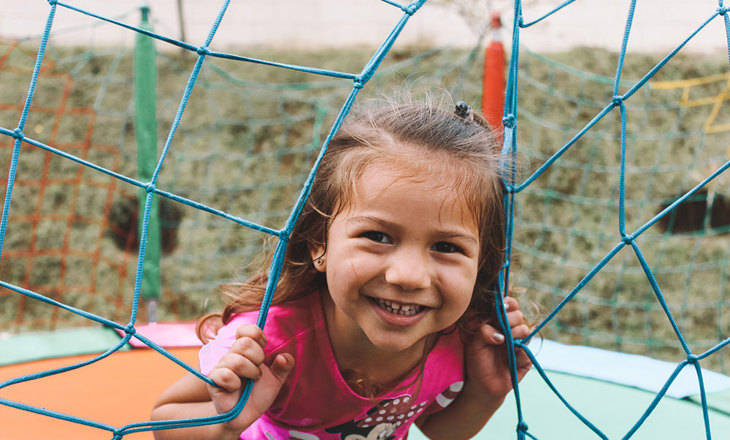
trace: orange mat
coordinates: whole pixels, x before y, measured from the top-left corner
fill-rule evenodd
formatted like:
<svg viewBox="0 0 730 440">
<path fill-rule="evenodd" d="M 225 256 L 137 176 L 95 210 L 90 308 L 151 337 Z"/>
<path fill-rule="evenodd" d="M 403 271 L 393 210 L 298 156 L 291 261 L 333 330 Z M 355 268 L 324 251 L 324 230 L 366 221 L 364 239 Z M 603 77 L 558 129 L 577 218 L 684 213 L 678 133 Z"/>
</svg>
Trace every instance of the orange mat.
<svg viewBox="0 0 730 440">
<path fill-rule="evenodd" d="M 0 398 L 35 406 L 107 424 L 119 428 L 131 423 L 148 421 L 152 406 L 158 395 L 187 371 L 152 349 L 137 349 L 129 351 L 118 352 L 99 362 L 73 371 L 7 387 L 0 390 Z M 112 432 L 0 405 L 0 440 L 108 440 L 112 438 Z M 85 355 L 45 360 L 8 366 L 0 368 L 0 382 L 24 375 L 75 364 L 93 356 Z M 178 348 L 168 350 L 177 357 L 192 366 L 196 366 L 199 348 Z M 154 436 L 149 432 L 125 435 L 124 440 L 151 440 Z"/>
</svg>

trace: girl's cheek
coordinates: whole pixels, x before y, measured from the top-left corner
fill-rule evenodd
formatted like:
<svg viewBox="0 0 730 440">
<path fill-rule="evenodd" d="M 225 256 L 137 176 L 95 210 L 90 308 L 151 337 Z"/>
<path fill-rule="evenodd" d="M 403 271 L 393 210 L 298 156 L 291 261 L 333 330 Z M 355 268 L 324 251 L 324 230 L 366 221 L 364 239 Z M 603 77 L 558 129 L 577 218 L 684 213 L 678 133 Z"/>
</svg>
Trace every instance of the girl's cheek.
<svg viewBox="0 0 730 440">
<path fill-rule="evenodd" d="M 353 279 L 360 283 L 364 283 L 381 271 L 382 263 L 382 257 L 370 254 L 354 253 L 347 260 L 347 268 Z"/>
<path fill-rule="evenodd" d="M 466 292 L 466 295 L 470 297 L 476 283 L 477 274 L 475 269 L 468 267 L 460 267 L 456 268 L 448 268 L 443 272 L 442 279 L 447 281 L 451 285 L 460 289 Z"/>
</svg>

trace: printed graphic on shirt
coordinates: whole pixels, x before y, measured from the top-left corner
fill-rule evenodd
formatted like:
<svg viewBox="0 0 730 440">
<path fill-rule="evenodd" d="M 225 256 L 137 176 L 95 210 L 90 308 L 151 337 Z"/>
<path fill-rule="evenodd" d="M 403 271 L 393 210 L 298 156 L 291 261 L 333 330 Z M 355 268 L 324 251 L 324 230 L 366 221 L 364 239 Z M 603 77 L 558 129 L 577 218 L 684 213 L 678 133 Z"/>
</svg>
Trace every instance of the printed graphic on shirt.
<svg viewBox="0 0 730 440">
<path fill-rule="evenodd" d="M 436 401 L 440 406 L 445 407 L 452 403 L 453 401 L 462 389 L 464 384 L 462 380 L 454 383 L 436 397 Z"/>
<path fill-rule="evenodd" d="M 413 396 L 407 394 L 391 399 L 385 399 L 370 409 L 362 417 L 325 430 L 326 433 L 339 435 L 339 440 L 396 440 L 395 433 L 397 429 L 404 425 L 410 425 L 413 419 L 421 415 L 428 405 L 428 401 L 416 402 Z M 443 408 L 453 402 L 463 387 L 463 382 L 459 381 L 452 384 L 435 397 L 435 402 Z M 319 440 L 318 436 L 311 433 L 307 433 L 294 430 L 289 430 L 287 440 Z M 274 440 L 273 436 L 267 432 L 267 437 Z"/>
<path fill-rule="evenodd" d="M 292 430 L 290 431 L 289 432 L 289 438 L 286 440 L 319 440 L 319 437 L 315 435 L 298 431 Z"/>
<path fill-rule="evenodd" d="M 369 410 L 363 418 L 354 420 L 325 430 L 326 432 L 339 434 L 341 440 L 395 440 L 394 433 L 400 426 L 407 423 L 411 418 L 419 416 L 427 405 L 427 402 L 415 403 L 412 395 L 406 395 L 396 398 L 383 400 Z"/>
</svg>

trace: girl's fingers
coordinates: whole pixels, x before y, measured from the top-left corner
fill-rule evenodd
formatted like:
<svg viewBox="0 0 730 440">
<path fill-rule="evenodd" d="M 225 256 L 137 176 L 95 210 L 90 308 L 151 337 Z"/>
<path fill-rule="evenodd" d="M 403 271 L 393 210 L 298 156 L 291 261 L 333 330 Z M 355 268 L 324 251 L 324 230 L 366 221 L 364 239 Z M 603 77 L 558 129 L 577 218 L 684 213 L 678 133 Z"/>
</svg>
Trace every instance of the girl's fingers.
<svg viewBox="0 0 730 440">
<path fill-rule="evenodd" d="M 510 297 L 506 297 L 503 299 L 506 313 L 510 327 L 514 327 L 521 324 L 525 323 L 525 318 L 516 299 Z"/>
<path fill-rule="evenodd" d="M 493 344 L 502 344 L 505 340 L 505 336 L 500 330 L 490 325 L 486 324 L 480 328 L 481 336 L 485 342 Z M 521 339 L 527 337 L 530 332 L 530 328 L 525 324 L 521 324 L 511 328 L 511 331 L 513 339 Z"/>
<path fill-rule="evenodd" d="M 511 332 L 514 339 L 520 339 L 524 338 L 528 336 L 530 332 L 530 327 L 525 324 L 521 324 L 511 328 Z"/>
<path fill-rule="evenodd" d="M 283 384 L 287 377 L 294 367 L 295 361 L 292 355 L 287 353 L 283 353 L 276 356 L 271 366 L 271 371 L 276 378 Z"/>
<path fill-rule="evenodd" d="M 523 349 L 519 348 L 515 350 L 517 360 L 517 366 L 519 370 L 521 377 L 523 377 L 531 367 L 532 363 L 529 357 Z"/>
<path fill-rule="evenodd" d="M 511 311 L 507 313 L 507 318 L 511 328 L 512 327 L 522 324 L 526 321 L 522 312 L 518 310 L 514 310 L 516 311 Z"/>
<path fill-rule="evenodd" d="M 503 302 L 505 307 L 505 310 L 508 311 L 519 310 L 519 304 L 518 302 L 515 298 L 507 296 L 503 298 Z"/>
<path fill-rule="evenodd" d="M 236 339 L 249 338 L 255 341 L 262 347 L 266 347 L 266 338 L 262 330 L 257 326 L 253 324 L 245 324 L 238 327 L 236 331 Z"/>
<path fill-rule="evenodd" d="M 509 297 L 505 297 L 504 302 L 507 318 L 513 338 L 520 339 L 528 336 L 530 332 L 530 328 L 527 324 L 523 313 L 520 311 L 518 302 L 513 298 Z M 497 328 L 488 324 L 484 324 L 480 330 L 483 338 L 486 342 L 494 344 L 501 344 L 505 339 L 504 334 Z"/>
<path fill-rule="evenodd" d="M 264 356 L 262 355 L 253 357 L 239 354 L 234 352 L 230 352 L 222 358 L 217 367 L 228 368 L 236 374 L 242 377 L 254 379 L 258 379 L 261 375 L 260 366 L 263 361 Z"/>
<path fill-rule="evenodd" d="M 229 353 L 239 355 L 244 357 L 257 365 L 264 361 L 265 355 L 263 348 L 258 342 L 248 337 L 244 337 L 236 340 L 229 351 Z"/>
<path fill-rule="evenodd" d="M 210 373 L 208 377 L 221 387 L 229 391 L 235 391 L 242 386 L 242 378 L 257 380 L 263 375 L 260 366 L 266 357 L 263 348 L 267 342 L 260 328 L 255 325 L 241 325 L 236 332 L 236 340 L 227 354 L 223 356 L 216 366 Z"/>
<path fill-rule="evenodd" d="M 241 388 L 242 384 L 242 380 L 240 376 L 235 373 L 230 369 L 222 367 L 216 367 L 209 373 L 208 378 L 221 388 L 227 391 L 232 392 Z"/>
<path fill-rule="evenodd" d="M 494 344 L 502 344 L 505 340 L 505 336 L 498 330 L 494 327 L 488 324 L 481 325 L 480 332 L 482 337 L 486 342 Z"/>
</svg>

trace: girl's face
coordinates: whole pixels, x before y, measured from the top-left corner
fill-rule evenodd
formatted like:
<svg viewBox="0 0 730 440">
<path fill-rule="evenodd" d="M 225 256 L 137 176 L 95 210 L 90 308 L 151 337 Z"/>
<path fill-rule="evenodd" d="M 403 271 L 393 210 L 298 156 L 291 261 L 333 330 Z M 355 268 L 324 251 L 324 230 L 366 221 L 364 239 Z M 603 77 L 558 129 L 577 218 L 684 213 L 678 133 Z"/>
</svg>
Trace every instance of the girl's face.
<svg viewBox="0 0 730 440">
<path fill-rule="evenodd" d="M 449 178 L 424 171 L 400 172 L 389 167 L 371 165 L 355 184 L 355 190 L 347 205 L 333 220 L 328 231 L 326 249 L 312 249 L 313 259 L 323 255 L 324 263 L 317 268 L 326 272 L 327 287 L 332 301 L 324 301 L 330 334 L 347 339 L 350 347 L 394 354 L 412 349 L 420 350 L 426 336 L 444 329 L 455 323 L 467 309 L 476 282 L 479 253 L 479 235 L 476 223 L 459 194 L 455 194 Z"/>
</svg>

